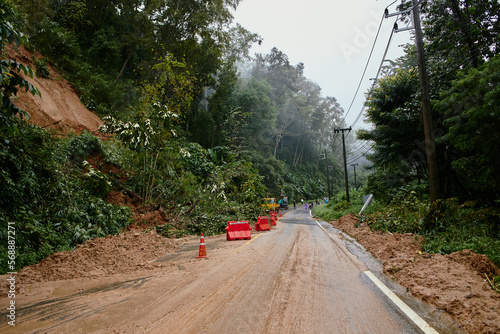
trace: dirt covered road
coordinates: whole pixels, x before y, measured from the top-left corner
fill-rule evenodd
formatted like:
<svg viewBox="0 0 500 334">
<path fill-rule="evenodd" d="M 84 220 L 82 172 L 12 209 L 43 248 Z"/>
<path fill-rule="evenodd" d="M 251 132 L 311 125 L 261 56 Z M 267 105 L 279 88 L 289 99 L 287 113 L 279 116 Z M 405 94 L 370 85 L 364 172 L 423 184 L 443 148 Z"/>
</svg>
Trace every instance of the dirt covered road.
<svg viewBox="0 0 500 334">
<path fill-rule="evenodd" d="M 16 326 L 12 327 L 3 322 L 0 326 L 0 332 L 17 333 L 297 333 L 420 333 L 419 329 L 400 312 L 363 273 L 370 268 L 378 276 L 375 261 L 366 253 L 354 255 L 346 249 L 344 239 L 325 222 L 322 229 L 303 209 L 286 214 L 271 231 L 252 233 L 252 240 L 226 241 L 224 236 L 205 238 L 209 259 L 195 259 L 199 248 L 199 238 L 190 238 L 163 257 L 135 269 L 95 277 L 82 273 L 79 278 L 45 281 L 41 279 L 29 283 L 29 270 L 19 277 L 20 290 L 16 299 Z M 419 313 L 442 333 L 457 332 L 457 328 L 441 319 L 439 314 L 428 310 L 401 292 L 403 298 L 420 308 Z M 87 268 L 88 273 L 96 268 Z"/>
</svg>

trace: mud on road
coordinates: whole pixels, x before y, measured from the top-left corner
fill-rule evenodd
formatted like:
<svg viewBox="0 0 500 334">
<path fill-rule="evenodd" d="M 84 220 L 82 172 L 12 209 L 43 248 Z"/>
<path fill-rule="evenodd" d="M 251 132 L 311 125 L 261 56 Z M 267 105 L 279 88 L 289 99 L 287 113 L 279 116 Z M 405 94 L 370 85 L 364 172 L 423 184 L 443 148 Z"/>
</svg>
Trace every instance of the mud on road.
<svg viewBox="0 0 500 334">
<path fill-rule="evenodd" d="M 273 230 L 265 232 L 252 232 L 252 240 L 225 241 L 225 236 L 205 237 L 209 259 L 195 259 L 199 248 L 199 237 L 191 237 L 175 241 L 160 237 L 153 232 L 147 233 L 130 232 L 121 236 L 97 239 L 79 247 L 73 253 L 55 254 L 40 264 L 23 269 L 18 275 L 17 318 L 15 329 L 0 323 L 0 331 L 18 333 L 221 333 L 324 333 L 328 332 L 363 333 L 419 333 L 418 329 L 400 315 L 398 310 L 389 304 L 363 275 L 363 271 L 377 265 L 383 267 L 358 245 L 324 223 L 330 237 L 304 212 L 297 211 L 295 215 L 286 215 Z M 447 320 L 440 324 L 440 309 L 423 309 L 431 321 L 436 321 L 441 333 L 461 332 L 458 326 Z M 4 306 L 6 298 L 1 298 L 0 302 Z M 405 288 L 398 292 L 405 295 Z"/>
</svg>

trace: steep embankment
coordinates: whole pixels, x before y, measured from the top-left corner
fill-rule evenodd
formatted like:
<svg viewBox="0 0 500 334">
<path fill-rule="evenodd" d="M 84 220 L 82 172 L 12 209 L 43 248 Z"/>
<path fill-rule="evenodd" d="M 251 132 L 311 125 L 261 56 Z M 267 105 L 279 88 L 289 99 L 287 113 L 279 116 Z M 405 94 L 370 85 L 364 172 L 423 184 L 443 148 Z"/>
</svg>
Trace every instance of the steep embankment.
<svg viewBox="0 0 500 334">
<path fill-rule="evenodd" d="M 85 130 L 92 132 L 97 132 L 99 126 L 103 124 L 102 120 L 93 112 L 85 107 L 81 102 L 79 96 L 72 85 L 58 74 L 56 70 L 49 65 L 48 67 L 50 75 L 48 79 L 37 77 L 31 78 L 26 76 L 21 72 L 20 75 L 40 90 L 41 96 L 35 96 L 20 90 L 14 102 L 15 105 L 22 109 L 27 111 L 30 115 L 29 122 L 40 126 L 65 132 L 75 131 L 77 134 Z M 8 47 L 6 51 L 10 58 L 18 62 L 31 67 L 34 71 L 36 67 L 33 61 L 42 56 L 31 53 L 22 46 L 17 52 L 13 47 Z"/>
</svg>

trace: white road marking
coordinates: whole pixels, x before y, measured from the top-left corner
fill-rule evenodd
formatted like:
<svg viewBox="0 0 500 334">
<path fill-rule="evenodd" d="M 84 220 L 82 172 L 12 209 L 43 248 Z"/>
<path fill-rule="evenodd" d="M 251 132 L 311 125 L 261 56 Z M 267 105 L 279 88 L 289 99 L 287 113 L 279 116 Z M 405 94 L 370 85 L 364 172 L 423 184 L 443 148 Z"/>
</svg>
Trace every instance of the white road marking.
<svg viewBox="0 0 500 334">
<path fill-rule="evenodd" d="M 375 276 L 372 272 L 368 270 L 364 272 L 381 291 L 412 321 L 426 334 L 440 334 L 433 328 L 414 311 L 395 294 Z M 316 220 L 317 225 L 331 238 L 321 224 Z"/>
<path fill-rule="evenodd" d="M 440 334 L 433 328 L 415 312 L 406 304 L 395 294 L 376 277 L 373 273 L 369 271 L 363 272 L 376 284 L 378 288 L 388 296 L 391 301 L 395 304 L 426 334 Z"/>
</svg>

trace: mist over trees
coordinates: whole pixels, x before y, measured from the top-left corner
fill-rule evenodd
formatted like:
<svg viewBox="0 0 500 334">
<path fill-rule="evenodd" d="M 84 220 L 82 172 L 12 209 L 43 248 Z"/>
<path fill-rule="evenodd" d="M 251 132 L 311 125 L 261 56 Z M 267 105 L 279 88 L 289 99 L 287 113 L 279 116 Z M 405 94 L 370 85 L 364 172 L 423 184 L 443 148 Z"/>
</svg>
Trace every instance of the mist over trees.
<svg viewBox="0 0 500 334">
<path fill-rule="evenodd" d="M 36 76 L 47 76 L 47 64 L 54 66 L 75 88 L 84 104 L 107 122 L 100 131 L 116 135 L 113 140 L 101 140 L 91 133 L 60 138 L 15 116 L 20 113 L 9 104 L 19 87 L 37 93 L 27 82 L 11 80 L 19 70 L 29 73 L 29 69 L 13 63 L 2 53 L 2 107 L 0 121 L 0 220 L 19 222 L 19 242 L 25 245 L 26 252 L 19 265 L 33 263 L 54 251 L 67 249 L 92 237 L 116 233 L 130 221 L 128 208 L 112 206 L 104 200 L 112 189 L 135 194 L 148 206 L 166 210 L 175 219 L 177 228 L 193 233 L 220 234 L 228 220 L 250 219 L 260 213 L 259 199 L 267 194 L 278 198 L 282 193 L 292 200 L 312 200 L 327 197 L 326 169 L 330 176 L 332 195 L 344 190 L 341 146 L 334 130 L 341 122 L 343 110 L 335 98 L 323 96 L 319 86 L 304 76 L 305 63 L 291 64 L 287 55 L 275 47 L 266 54 L 249 55 L 250 46 L 261 41 L 260 36 L 233 22 L 231 11 L 238 6 L 240 0 L 152 0 L 80 0 L 1 0 L 2 30 L 2 49 L 9 43 L 22 44 L 41 55 L 34 60 Z M 499 1 L 441 1 L 422 1 L 423 24 L 431 93 L 442 197 L 498 205 L 500 166 L 497 158 L 500 145 Z M 405 55 L 389 66 L 369 96 L 366 114 L 372 128 L 357 132 L 357 138 L 373 142 L 371 175 L 364 169 L 358 169 L 357 185 L 383 202 L 391 202 L 400 191 L 413 193 L 425 202 L 428 187 L 415 48 L 408 44 Z M 97 171 L 84 162 L 92 153 L 128 172 L 127 181 Z M 348 143 L 358 154 L 370 146 L 354 145 L 354 136 L 348 136 Z M 409 1 L 402 1 L 401 9 L 410 7 Z M 6 237 L 3 230 L 0 235 L 2 248 Z M 349 185 L 355 186 L 351 171 Z M 325 152 L 330 166 L 321 157 Z"/>
<path fill-rule="evenodd" d="M 269 53 L 252 57 L 249 53 L 251 44 L 261 42 L 261 37 L 234 23 L 231 13 L 240 2 L 233 0 L 202 1 L 140 0 L 98 1 L 2 0 L 2 49 L 9 43 L 22 44 L 35 54 L 33 69 L 9 62 L 6 53 L 2 54 L 2 100 L 0 154 L 2 170 L 0 177 L 0 220 L 18 223 L 18 242 L 25 250 L 18 260 L 19 266 L 36 262 L 55 251 L 68 249 L 90 238 L 117 233 L 130 222 L 131 212 L 127 207 L 118 207 L 106 202 L 107 193 L 116 191 L 135 196 L 146 208 L 160 208 L 172 218 L 170 226 L 159 227 L 159 231 L 179 230 L 210 235 L 222 232 L 228 220 L 255 218 L 261 211 L 260 198 L 269 195 L 277 198 L 282 194 L 293 200 L 322 198 L 327 195 L 324 165 L 319 164 L 319 153 L 332 148 L 333 127 L 343 112 L 334 97 L 323 97 L 319 86 L 303 76 L 304 63 L 291 64 L 286 54 L 274 47 Z M 99 131 L 114 135 L 113 140 L 102 140 L 88 132 L 54 137 L 50 131 L 29 124 L 14 115 L 22 112 L 10 103 L 20 87 L 37 94 L 37 89 L 16 75 L 19 70 L 51 80 L 48 64 L 60 72 L 75 88 L 85 106 L 95 112 L 106 122 Z M 123 176 L 105 173 L 88 162 L 90 155 L 123 170 Z M 239 76 L 237 64 L 247 63 L 250 76 Z M 7 245 L 5 231 L 0 234 L 2 245 Z"/>
<path fill-rule="evenodd" d="M 179 1 L 167 0 L 151 1 L 131 0 L 108 2 L 88 0 L 84 1 L 14 1 L 23 19 L 24 28 L 30 37 L 32 47 L 37 49 L 69 78 L 79 90 L 84 103 L 93 107 L 100 116 L 110 116 L 127 122 L 137 116 L 143 87 L 157 81 L 160 70 L 157 65 L 162 58 L 169 57 L 183 65 L 173 68 L 174 73 L 182 72 L 185 88 L 189 85 L 190 92 L 181 94 L 173 91 L 166 85 L 157 92 L 157 99 L 172 110 L 177 106 L 178 130 L 187 139 L 198 143 L 206 149 L 219 146 L 231 146 L 257 166 L 270 171 L 261 173 L 270 192 L 278 196 L 290 180 L 285 180 L 286 166 L 298 167 L 317 163 L 318 152 L 327 148 L 334 122 L 340 117 L 341 109 L 335 99 L 322 97 L 320 88 L 303 76 L 304 64 L 290 65 L 287 55 L 273 48 L 268 55 L 258 55 L 249 80 L 238 79 L 236 62 L 249 58 L 250 45 L 259 41 L 259 36 L 232 22 L 231 10 L 236 8 L 240 1 Z M 325 195 L 318 188 L 306 186 L 296 196 L 319 197 Z M 325 174 L 314 171 L 314 184 Z M 311 179 L 307 177 L 300 182 L 308 184 Z"/>
</svg>

